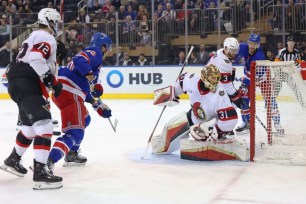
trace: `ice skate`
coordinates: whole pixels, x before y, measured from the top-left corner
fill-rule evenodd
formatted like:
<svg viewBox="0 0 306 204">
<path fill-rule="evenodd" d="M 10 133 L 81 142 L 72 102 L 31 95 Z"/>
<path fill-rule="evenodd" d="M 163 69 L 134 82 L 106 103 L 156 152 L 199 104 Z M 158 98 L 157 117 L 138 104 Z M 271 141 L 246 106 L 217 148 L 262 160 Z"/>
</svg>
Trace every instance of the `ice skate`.
<svg viewBox="0 0 306 204">
<path fill-rule="evenodd" d="M 250 126 L 249 123 L 244 123 L 240 126 L 238 126 L 235 130 L 237 135 L 238 134 L 245 134 L 249 133 Z"/>
<path fill-rule="evenodd" d="M 54 164 L 53 160 L 49 157 L 47 163 L 47 165 L 51 173 L 55 172 L 54 171 Z"/>
<path fill-rule="evenodd" d="M 27 174 L 27 169 L 23 167 L 23 165 L 21 163 L 21 158 L 16 152 L 15 147 L 9 157 L 5 160 L 3 165 L 1 166 L 0 167 L 1 169 L 17 176 L 22 177 L 26 174 Z"/>
<path fill-rule="evenodd" d="M 40 190 L 57 189 L 63 187 L 62 181 L 62 177 L 55 176 L 50 170 L 49 172 L 48 166 L 45 164 L 38 162 L 34 160 L 34 171 L 33 178 L 34 184 L 33 189 L 36 190 Z"/>
<path fill-rule="evenodd" d="M 64 167 L 75 166 L 82 166 L 86 164 L 87 160 L 87 158 L 79 154 L 79 151 L 69 151 L 66 156 L 64 160 L 65 160 L 65 163 L 63 165 Z"/>
</svg>

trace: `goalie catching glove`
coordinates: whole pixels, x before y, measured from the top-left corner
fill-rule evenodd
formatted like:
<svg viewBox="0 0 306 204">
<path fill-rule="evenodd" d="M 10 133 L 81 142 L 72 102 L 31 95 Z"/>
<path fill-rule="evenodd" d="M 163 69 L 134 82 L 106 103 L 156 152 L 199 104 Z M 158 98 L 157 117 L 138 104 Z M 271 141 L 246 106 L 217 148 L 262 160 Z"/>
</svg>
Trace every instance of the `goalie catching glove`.
<svg viewBox="0 0 306 204">
<path fill-rule="evenodd" d="M 167 106 L 167 105 L 171 107 L 177 105 L 179 102 L 179 97 L 175 96 L 174 92 L 174 87 L 172 86 L 168 86 L 154 91 L 154 100 L 153 104 L 155 105 L 162 106 Z"/>
<path fill-rule="evenodd" d="M 92 105 L 93 109 L 98 112 L 99 115 L 104 118 L 108 118 L 112 116 L 111 112 L 112 112 L 110 108 L 100 100 L 95 101 Z"/>
</svg>

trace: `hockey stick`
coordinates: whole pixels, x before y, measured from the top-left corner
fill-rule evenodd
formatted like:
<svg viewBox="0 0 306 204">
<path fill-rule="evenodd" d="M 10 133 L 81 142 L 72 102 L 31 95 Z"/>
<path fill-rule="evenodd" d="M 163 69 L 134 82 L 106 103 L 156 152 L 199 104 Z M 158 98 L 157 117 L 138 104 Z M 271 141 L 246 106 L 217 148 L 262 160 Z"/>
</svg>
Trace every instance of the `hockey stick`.
<svg viewBox="0 0 306 204">
<path fill-rule="evenodd" d="M 115 119 L 113 124 L 113 122 L 112 122 L 110 118 L 108 118 L 108 120 L 111 126 L 115 133 L 116 133 L 117 126 L 118 122 L 118 119 Z M 102 102 L 102 101 L 99 97 L 98 100 L 101 104 Z"/>
<path fill-rule="evenodd" d="M 112 122 L 110 118 L 108 118 L 108 120 L 114 131 L 116 134 L 117 123 L 118 125 L 118 121 L 116 118 L 114 121 L 114 125 Z"/>
<path fill-rule="evenodd" d="M 268 131 L 266 126 L 265 125 L 257 115 L 255 115 L 255 117 L 257 120 L 266 131 Z"/>
<path fill-rule="evenodd" d="M 150 136 L 148 140 L 146 148 L 144 153 L 141 158 L 142 160 L 145 157 L 148 151 L 149 147 L 150 144 L 154 133 L 157 126 L 161 118 L 161 117 L 167 106 L 165 105 L 162 110 L 158 119 Z M 184 63 L 180 71 L 176 80 L 176 82 L 179 78 L 179 77 L 182 73 L 184 69 L 184 67 L 185 67 L 192 52 L 194 48 L 194 46 L 191 46 L 191 47 L 188 53 Z"/>
</svg>

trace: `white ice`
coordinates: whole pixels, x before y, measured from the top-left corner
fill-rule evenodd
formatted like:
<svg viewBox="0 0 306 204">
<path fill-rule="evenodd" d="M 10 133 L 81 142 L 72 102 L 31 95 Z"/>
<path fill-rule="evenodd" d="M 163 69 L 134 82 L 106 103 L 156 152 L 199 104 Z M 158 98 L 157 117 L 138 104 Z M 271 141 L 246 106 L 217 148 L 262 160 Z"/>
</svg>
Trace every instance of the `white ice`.
<svg viewBox="0 0 306 204">
<path fill-rule="evenodd" d="M 56 190 L 32 191 L 32 171 L 24 177 L 20 178 L 0 170 L 0 204 L 33 204 L 37 203 L 52 204 L 60 203 L 87 204 L 131 204 L 155 204 L 159 203 L 206 204 L 256 203 L 265 204 L 301 204 L 306 203 L 306 167 L 300 166 L 291 166 L 275 164 L 263 164 L 235 161 L 202 162 L 181 160 L 178 153 L 172 155 L 154 156 L 149 152 L 143 161 L 140 158 L 144 152 L 147 142 L 162 108 L 151 105 L 153 100 L 104 100 L 113 110 L 113 121 L 116 117 L 119 121 L 116 135 L 107 120 L 99 117 L 89 106 L 92 121 L 86 132 L 82 147 L 82 154 L 88 157 L 88 162 L 86 166 L 65 168 L 60 161 L 56 166 L 55 174 L 63 177 L 64 188 Z M 0 121 L 0 164 L 9 155 L 13 148 L 16 135 L 17 109 L 16 105 L 10 100 L 0 100 Z M 164 124 L 171 118 L 182 111 L 186 111 L 190 107 L 187 100 L 183 100 L 180 105 L 172 108 L 167 108 L 155 132 L 160 132 Z M 33 159 L 33 151 L 31 146 L 23 157 L 23 163 L 25 167 L 31 166 Z M 53 105 L 52 112 L 54 118 L 60 120 L 59 110 Z"/>
</svg>

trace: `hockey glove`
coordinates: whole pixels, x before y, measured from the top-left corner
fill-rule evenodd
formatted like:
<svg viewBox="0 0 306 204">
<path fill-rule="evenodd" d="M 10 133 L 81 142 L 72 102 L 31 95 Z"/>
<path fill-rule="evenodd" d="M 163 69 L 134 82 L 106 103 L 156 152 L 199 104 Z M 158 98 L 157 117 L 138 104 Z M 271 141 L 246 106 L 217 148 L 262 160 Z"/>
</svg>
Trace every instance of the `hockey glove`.
<svg viewBox="0 0 306 204">
<path fill-rule="evenodd" d="M 93 97 L 97 98 L 102 96 L 103 94 L 103 90 L 104 92 L 102 85 L 100 84 L 94 84 L 93 87 L 93 91 L 91 93 Z"/>
<path fill-rule="evenodd" d="M 100 100 L 95 101 L 92 105 L 93 109 L 98 112 L 99 115 L 104 118 L 108 118 L 112 116 L 111 111 L 111 109 L 105 104 Z"/>
<path fill-rule="evenodd" d="M 45 73 L 42 77 L 43 77 L 43 82 L 45 86 L 46 86 L 53 91 L 53 93 L 54 97 L 58 97 L 60 94 L 62 90 L 63 86 L 59 81 L 58 82 L 54 75 L 52 75 L 50 69 L 49 71 Z"/>
</svg>

